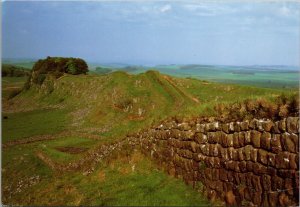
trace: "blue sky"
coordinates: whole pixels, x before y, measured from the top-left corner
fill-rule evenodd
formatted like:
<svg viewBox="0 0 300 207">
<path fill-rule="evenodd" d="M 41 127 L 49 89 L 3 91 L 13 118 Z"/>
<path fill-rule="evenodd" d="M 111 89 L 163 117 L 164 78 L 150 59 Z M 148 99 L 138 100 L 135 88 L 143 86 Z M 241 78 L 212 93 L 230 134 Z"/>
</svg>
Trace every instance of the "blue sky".
<svg viewBox="0 0 300 207">
<path fill-rule="evenodd" d="M 115 1 L 87 2 L 28 2 L 11 2 L 7 1 L 3 3 L 2 22 L 2 57 L 7 58 L 43 58 L 47 56 L 67 56 L 80 57 L 92 62 L 109 63 L 154 64 L 207 64 L 230 65 L 299 65 L 300 49 L 299 50 L 300 15 L 299 11 L 300 3 L 283 1 L 277 2 L 237 1 L 215 2 L 178 1 L 174 2 L 162 1 L 146 1 L 141 2 L 133 1 L 119 2 Z"/>
</svg>

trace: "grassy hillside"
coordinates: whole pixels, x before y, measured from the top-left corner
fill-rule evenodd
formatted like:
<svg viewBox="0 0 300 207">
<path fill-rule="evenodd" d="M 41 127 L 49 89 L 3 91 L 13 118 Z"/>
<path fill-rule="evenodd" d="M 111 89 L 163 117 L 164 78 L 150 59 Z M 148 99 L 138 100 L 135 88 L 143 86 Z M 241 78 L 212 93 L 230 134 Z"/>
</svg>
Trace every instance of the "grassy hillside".
<svg viewBox="0 0 300 207">
<path fill-rule="evenodd" d="M 133 133 L 157 123 L 171 116 L 184 117 L 191 117 L 203 115 L 218 115 L 214 107 L 221 103 L 229 105 L 248 99 L 256 99 L 261 98 L 273 100 L 283 93 L 287 95 L 297 94 L 297 91 L 258 88 L 254 87 L 222 84 L 186 78 L 177 78 L 161 74 L 155 71 L 149 71 L 135 75 L 131 75 L 124 72 L 115 72 L 104 75 L 64 75 L 58 79 L 46 78 L 41 86 L 35 85 L 10 99 L 3 99 L 2 142 L 6 147 L 3 151 L 2 161 L 3 165 L 2 172 L 3 179 L 2 192 L 2 197 L 5 204 L 58 205 L 194 205 L 208 204 L 200 194 L 186 186 L 182 182 L 169 177 L 165 174 L 156 170 L 156 166 L 147 159 L 137 152 L 132 155 L 115 157 L 110 162 L 101 162 L 92 174 L 88 176 L 81 171 L 64 173 L 53 171 L 50 166 L 40 159 L 40 154 L 57 163 L 75 162 L 104 143 L 108 143 L 121 139 L 129 133 Z M 6 90 L 5 84 L 21 85 L 19 80 L 2 79 L 4 87 L 1 89 Z"/>
</svg>

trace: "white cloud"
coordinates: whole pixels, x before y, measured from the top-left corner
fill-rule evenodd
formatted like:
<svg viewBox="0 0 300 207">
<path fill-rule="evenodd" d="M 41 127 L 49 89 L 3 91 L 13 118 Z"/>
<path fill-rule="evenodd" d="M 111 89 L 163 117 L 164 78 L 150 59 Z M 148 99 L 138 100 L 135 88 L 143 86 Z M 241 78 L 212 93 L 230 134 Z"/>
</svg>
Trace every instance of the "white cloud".
<svg viewBox="0 0 300 207">
<path fill-rule="evenodd" d="M 160 12 L 164 13 L 170 11 L 172 9 L 171 5 L 168 4 L 163 6 L 159 9 L 160 11 Z"/>
<path fill-rule="evenodd" d="M 291 15 L 291 11 L 288 7 L 284 6 L 279 9 L 279 13 L 284 16 L 288 16 Z"/>
<path fill-rule="evenodd" d="M 197 15 L 202 16 L 214 16 L 224 14 L 232 13 L 236 11 L 234 8 L 219 4 L 218 5 L 216 4 L 199 3 L 197 4 L 187 4 L 183 6 L 183 8 Z"/>
</svg>

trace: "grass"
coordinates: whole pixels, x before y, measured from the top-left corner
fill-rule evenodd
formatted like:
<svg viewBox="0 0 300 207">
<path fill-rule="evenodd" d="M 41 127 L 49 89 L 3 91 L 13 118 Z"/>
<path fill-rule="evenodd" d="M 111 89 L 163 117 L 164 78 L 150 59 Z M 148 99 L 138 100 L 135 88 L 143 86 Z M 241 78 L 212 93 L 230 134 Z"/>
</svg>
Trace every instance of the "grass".
<svg viewBox="0 0 300 207">
<path fill-rule="evenodd" d="M 120 157 L 112 161 L 101 164 L 94 173 L 86 177 L 80 173 L 54 174 L 46 176 L 50 170 L 44 165 L 39 163 L 34 156 L 29 155 L 26 159 L 29 163 L 29 168 L 22 170 L 17 167 L 21 163 L 14 163 L 10 165 L 10 169 L 6 168 L 8 164 L 6 160 L 21 156 L 32 148 L 37 149 L 38 145 L 31 145 L 29 146 L 24 146 L 19 150 L 7 150 L 4 165 L 4 179 L 3 188 L 11 183 L 19 183 L 20 178 L 24 180 L 32 175 L 40 175 L 41 178 L 39 182 L 32 186 L 27 188 L 23 188 L 19 194 L 15 192 L 12 198 L 6 197 L 8 192 L 4 191 L 4 204 L 39 205 L 92 205 L 99 206 L 99 205 L 110 206 L 120 205 L 139 206 L 208 206 L 209 202 L 189 186 L 185 185 L 182 181 L 175 179 L 160 171 L 156 167 L 152 162 L 141 154 L 136 152 L 129 157 Z M 9 175 L 12 171 L 17 169 L 21 170 L 14 177 L 8 181 Z M 11 186 L 15 190 L 17 184 Z M 133 171 L 132 168 L 133 164 L 135 166 Z"/>
<path fill-rule="evenodd" d="M 26 112 L 12 113 L 7 114 L 6 112 L 1 115 L 9 117 L 2 120 L 2 142 L 4 143 L 8 141 L 11 141 L 22 138 L 36 135 L 49 134 L 53 134 L 59 132 L 67 128 L 67 123 L 66 110 L 52 109 L 46 109 L 42 110 L 38 110 Z"/>
</svg>

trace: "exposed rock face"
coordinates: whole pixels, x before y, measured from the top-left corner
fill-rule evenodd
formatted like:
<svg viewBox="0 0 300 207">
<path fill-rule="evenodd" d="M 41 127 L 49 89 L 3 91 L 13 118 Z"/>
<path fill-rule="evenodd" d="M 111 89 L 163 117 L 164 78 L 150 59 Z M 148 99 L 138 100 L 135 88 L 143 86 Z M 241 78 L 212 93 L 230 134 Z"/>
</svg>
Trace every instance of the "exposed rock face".
<svg viewBox="0 0 300 207">
<path fill-rule="evenodd" d="M 261 206 L 284 206 L 299 205 L 298 195 L 299 187 L 299 117 L 287 117 L 289 118 L 274 122 L 271 120 L 259 120 L 255 119 L 241 122 L 222 123 L 218 122 L 203 123 L 189 122 L 176 123 L 173 121 L 166 123 L 162 126 L 142 132 L 134 136 L 138 138 L 142 149 L 144 153 L 148 154 L 173 176 L 181 178 L 188 184 L 195 186 L 200 181 L 204 186 L 204 191 L 209 198 L 213 199 L 218 198 L 227 203 L 227 205 L 248 206 L 254 205 Z"/>
</svg>

